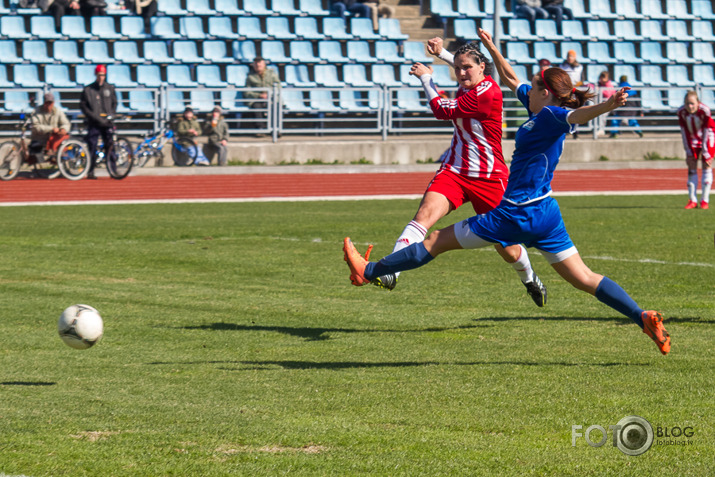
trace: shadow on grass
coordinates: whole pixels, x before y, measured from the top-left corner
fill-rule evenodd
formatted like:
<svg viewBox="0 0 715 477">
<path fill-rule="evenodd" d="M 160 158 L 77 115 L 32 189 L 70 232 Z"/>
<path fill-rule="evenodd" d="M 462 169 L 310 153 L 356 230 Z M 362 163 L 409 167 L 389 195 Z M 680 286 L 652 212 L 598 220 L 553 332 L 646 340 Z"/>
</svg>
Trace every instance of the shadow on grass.
<svg viewBox="0 0 715 477">
<path fill-rule="evenodd" d="M 614 322 L 618 324 L 626 324 L 630 325 L 635 323 L 631 319 L 624 317 L 580 317 L 552 316 L 550 317 L 486 317 L 475 319 L 476 322 L 490 321 L 497 322 L 520 321 L 574 321 L 597 322 Z M 685 323 L 708 324 L 715 324 L 715 320 L 711 319 L 706 319 L 694 317 L 672 317 L 664 316 L 664 323 Z"/>
<path fill-rule="evenodd" d="M 56 382 L 43 382 L 37 381 L 39 382 L 19 381 L 8 381 L 6 382 L 0 382 L 0 385 L 13 386 L 49 386 L 56 385 Z"/>
<path fill-rule="evenodd" d="M 284 361 L 201 361 L 179 362 L 152 362 L 148 365 L 198 365 L 207 364 L 240 365 L 239 369 L 223 366 L 218 369 L 237 371 L 262 369 L 267 370 L 273 369 L 277 366 L 283 369 L 296 370 L 326 369 L 331 370 L 354 369 L 385 368 L 399 368 L 433 366 L 528 366 L 593 367 L 634 366 L 649 366 L 649 363 L 615 362 L 593 363 L 573 363 L 561 361 L 555 362 L 520 361 L 480 361 L 458 362 L 418 361 L 394 362 L 333 362 L 297 361 L 288 360 Z"/>
</svg>

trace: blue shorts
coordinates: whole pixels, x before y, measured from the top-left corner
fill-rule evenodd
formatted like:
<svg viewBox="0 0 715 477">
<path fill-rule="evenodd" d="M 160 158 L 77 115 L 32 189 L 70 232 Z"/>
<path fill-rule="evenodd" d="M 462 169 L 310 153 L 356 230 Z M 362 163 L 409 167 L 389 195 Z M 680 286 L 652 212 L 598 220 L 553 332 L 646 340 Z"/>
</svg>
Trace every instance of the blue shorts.
<svg viewBox="0 0 715 477">
<path fill-rule="evenodd" d="M 488 241 L 499 243 L 504 247 L 521 243 L 528 247 L 533 247 L 543 251 L 555 254 L 566 250 L 574 246 L 566 230 L 557 201 L 551 197 L 526 205 L 517 206 L 503 200 L 498 207 L 484 215 L 468 218 L 469 229 L 475 234 Z"/>
</svg>

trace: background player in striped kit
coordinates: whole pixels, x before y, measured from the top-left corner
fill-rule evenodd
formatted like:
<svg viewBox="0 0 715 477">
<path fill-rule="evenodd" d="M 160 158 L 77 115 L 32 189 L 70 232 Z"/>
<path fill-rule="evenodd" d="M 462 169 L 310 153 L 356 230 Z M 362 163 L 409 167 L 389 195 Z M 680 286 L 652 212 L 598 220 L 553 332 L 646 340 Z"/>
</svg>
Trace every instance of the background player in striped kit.
<svg viewBox="0 0 715 477">
<path fill-rule="evenodd" d="M 711 166 L 715 149 L 715 123 L 712 119 L 710 109 L 705 104 L 701 103 L 695 91 L 687 91 L 684 100 L 684 105 L 680 107 L 677 113 L 680 125 L 686 156 L 686 163 L 688 167 L 688 178 L 687 183 L 689 200 L 684 209 L 692 209 L 697 207 L 697 172 L 698 162 L 702 159 L 701 197 L 700 208 L 709 209 L 709 198 L 713 177 Z"/>
</svg>

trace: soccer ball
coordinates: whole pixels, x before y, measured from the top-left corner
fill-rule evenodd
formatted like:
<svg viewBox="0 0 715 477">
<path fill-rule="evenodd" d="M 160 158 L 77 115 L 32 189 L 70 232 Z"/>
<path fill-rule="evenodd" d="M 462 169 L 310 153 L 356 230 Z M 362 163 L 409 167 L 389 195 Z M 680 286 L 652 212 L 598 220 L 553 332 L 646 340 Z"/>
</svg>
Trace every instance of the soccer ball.
<svg viewBox="0 0 715 477">
<path fill-rule="evenodd" d="M 59 335 L 63 342 L 69 346 L 76 349 L 86 349 L 91 347 L 99 341 L 103 335 L 103 322 L 101 317 L 96 309 L 87 305 L 79 304 L 71 306 L 64 310 L 59 319 L 58 324 L 58 329 Z"/>
</svg>

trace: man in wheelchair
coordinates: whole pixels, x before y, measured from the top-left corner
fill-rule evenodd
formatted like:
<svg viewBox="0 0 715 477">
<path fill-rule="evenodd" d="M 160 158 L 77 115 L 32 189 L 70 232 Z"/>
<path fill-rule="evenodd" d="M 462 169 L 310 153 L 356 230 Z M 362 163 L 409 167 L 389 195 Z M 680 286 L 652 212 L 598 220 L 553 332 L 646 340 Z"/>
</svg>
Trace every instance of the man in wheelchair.
<svg viewBox="0 0 715 477">
<path fill-rule="evenodd" d="M 43 161 L 43 155 L 50 155 L 56 152 L 61 143 L 69 138 L 69 133 L 71 126 L 64 112 L 54 105 L 54 94 L 47 92 L 43 98 L 43 104 L 35 109 L 31 117 L 32 126 L 31 133 L 31 141 L 29 147 L 29 154 L 35 156 L 39 163 Z"/>
</svg>

